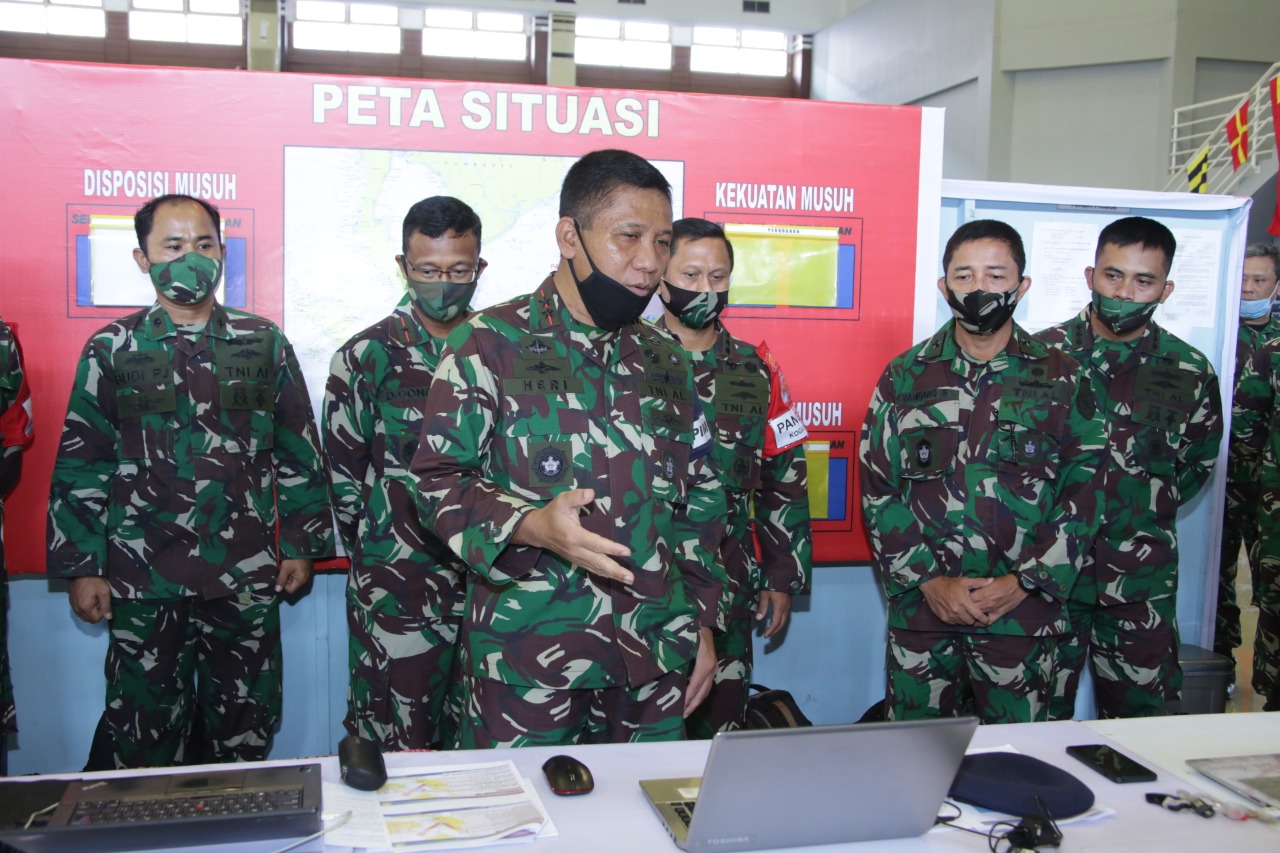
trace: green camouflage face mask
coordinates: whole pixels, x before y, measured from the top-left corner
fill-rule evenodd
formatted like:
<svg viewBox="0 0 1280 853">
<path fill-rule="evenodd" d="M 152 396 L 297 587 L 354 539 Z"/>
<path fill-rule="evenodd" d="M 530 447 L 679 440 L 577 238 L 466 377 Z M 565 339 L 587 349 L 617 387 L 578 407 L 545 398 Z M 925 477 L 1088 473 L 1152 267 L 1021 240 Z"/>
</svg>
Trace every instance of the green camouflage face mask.
<svg viewBox="0 0 1280 853">
<path fill-rule="evenodd" d="M 478 285 L 478 278 L 470 282 L 458 284 L 446 281 L 430 282 L 420 282 L 408 279 L 407 284 L 410 291 L 414 296 L 414 303 L 426 316 L 438 322 L 447 323 L 467 312 Z"/>
<path fill-rule="evenodd" d="M 694 291 L 667 283 L 670 299 L 660 298 L 664 305 L 688 328 L 696 330 L 705 329 L 715 321 L 727 305 L 727 291 Z"/>
<path fill-rule="evenodd" d="M 1115 335 L 1124 335 L 1141 328 L 1147 324 L 1160 304 L 1158 301 L 1146 302 L 1123 301 L 1108 297 L 1095 290 L 1092 294 L 1092 309 L 1095 316 Z"/>
<path fill-rule="evenodd" d="M 959 295 L 947 285 L 946 290 L 946 298 L 958 323 L 970 333 L 983 336 L 994 334 L 1005 326 L 1014 313 L 1019 297 L 1017 287 L 1005 292 L 994 292 L 975 290 Z"/>
<path fill-rule="evenodd" d="M 171 261 L 152 264 L 149 269 L 150 278 L 158 290 L 171 301 L 183 305 L 196 305 L 207 299 L 213 292 L 221 278 L 222 265 L 220 261 L 195 252 L 189 252 Z"/>
</svg>

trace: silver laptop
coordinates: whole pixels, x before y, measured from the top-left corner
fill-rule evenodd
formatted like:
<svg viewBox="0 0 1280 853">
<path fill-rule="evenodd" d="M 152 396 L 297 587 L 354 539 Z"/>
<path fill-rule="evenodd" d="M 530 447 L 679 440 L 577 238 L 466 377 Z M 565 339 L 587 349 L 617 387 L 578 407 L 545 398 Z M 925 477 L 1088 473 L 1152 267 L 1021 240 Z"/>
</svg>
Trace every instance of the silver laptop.
<svg viewBox="0 0 1280 853">
<path fill-rule="evenodd" d="M 741 851 L 918 836 L 933 824 L 978 723 L 972 717 L 930 720 L 731 732 L 714 736 L 702 778 L 649 780 L 639 782 L 678 846 L 686 851 Z"/>
</svg>

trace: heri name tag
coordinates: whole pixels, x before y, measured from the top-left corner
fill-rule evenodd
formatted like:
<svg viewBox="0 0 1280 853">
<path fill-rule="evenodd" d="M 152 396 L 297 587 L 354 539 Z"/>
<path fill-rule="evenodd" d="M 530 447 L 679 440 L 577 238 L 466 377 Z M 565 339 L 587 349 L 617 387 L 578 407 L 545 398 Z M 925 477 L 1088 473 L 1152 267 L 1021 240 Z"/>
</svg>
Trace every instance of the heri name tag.
<svg viewBox="0 0 1280 853">
<path fill-rule="evenodd" d="M 554 377 L 550 378 L 502 378 L 502 387 L 503 395 L 511 397 L 524 396 L 546 396 L 573 393 L 579 394 L 583 392 L 584 385 L 581 379 L 570 377 Z"/>
<path fill-rule="evenodd" d="M 568 486 L 573 484 L 572 443 L 567 440 L 532 440 L 528 447 L 529 481 L 533 486 L 544 487 Z"/>
</svg>

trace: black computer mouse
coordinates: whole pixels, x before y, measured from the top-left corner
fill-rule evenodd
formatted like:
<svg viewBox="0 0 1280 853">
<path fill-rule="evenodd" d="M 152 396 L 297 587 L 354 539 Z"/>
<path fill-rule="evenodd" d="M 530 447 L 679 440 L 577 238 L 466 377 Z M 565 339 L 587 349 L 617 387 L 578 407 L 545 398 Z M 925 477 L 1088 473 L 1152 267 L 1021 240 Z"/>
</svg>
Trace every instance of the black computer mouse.
<svg viewBox="0 0 1280 853">
<path fill-rule="evenodd" d="M 375 791 L 387 782 L 387 775 L 384 760 L 378 745 L 373 742 L 354 735 L 346 735 L 340 743 L 338 751 L 341 781 L 348 786 L 361 791 Z"/>
<path fill-rule="evenodd" d="M 542 768 L 552 793 L 560 796 L 579 795 L 591 792 L 595 786 L 591 771 L 579 760 L 571 756 L 562 754 L 551 757 L 543 764 Z"/>
</svg>

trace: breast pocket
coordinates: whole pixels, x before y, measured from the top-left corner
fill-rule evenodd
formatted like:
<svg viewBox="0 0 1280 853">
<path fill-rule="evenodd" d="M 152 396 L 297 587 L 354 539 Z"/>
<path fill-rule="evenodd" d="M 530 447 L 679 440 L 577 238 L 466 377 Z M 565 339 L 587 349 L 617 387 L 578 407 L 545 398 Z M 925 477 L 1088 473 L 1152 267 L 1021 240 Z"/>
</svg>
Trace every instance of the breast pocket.
<svg viewBox="0 0 1280 853">
<path fill-rule="evenodd" d="M 219 390 L 222 415 L 216 433 L 211 437 L 218 450 L 229 453 L 254 453 L 274 449 L 274 415 L 275 399 L 273 386 L 263 382 L 220 381 Z"/>
<path fill-rule="evenodd" d="M 1002 400 L 998 414 L 997 433 L 999 469 L 1002 473 L 1016 474 L 1030 480 L 1056 480 L 1060 459 L 1065 413 L 1064 406 L 1043 404 L 1028 407 L 1023 401 Z"/>
<path fill-rule="evenodd" d="M 552 417 L 520 418 L 503 424 L 506 434 L 501 443 L 503 464 L 512 493 L 531 500 L 547 501 L 562 492 L 575 488 L 580 475 L 590 464 L 588 448 L 588 419 L 586 413 L 578 410 L 561 409 L 551 413 Z"/>
<path fill-rule="evenodd" d="M 691 415 L 681 407 L 679 413 L 661 401 L 652 401 L 652 405 L 644 406 L 643 413 L 645 459 L 648 470 L 651 494 L 656 498 L 676 504 L 687 505 L 689 473 L 693 436 Z"/>
<path fill-rule="evenodd" d="M 420 405 L 424 401 L 420 399 L 408 403 L 400 401 L 383 402 L 377 407 L 383 435 L 382 466 L 385 471 L 397 474 L 406 474 L 418 447 L 423 417 Z"/>
<path fill-rule="evenodd" d="M 176 408 L 176 394 L 173 384 L 123 387 L 117 389 L 116 400 L 120 446 L 119 454 L 122 459 L 142 460 L 151 459 L 171 459 L 173 455 Z"/>
<path fill-rule="evenodd" d="M 931 480 L 947 476 L 954 471 L 960 442 L 960 427 L 957 404 L 945 401 L 937 405 L 903 410 L 899 414 L 898 420 L 901 450 L 900 463 L 901 476 L 910 480 Z"/>
<path fill-rule="evenodd" d="M 760 488 L 762 480 L 761 454 L 764 443 L 763 433 L 764 421 L 758 418 L 738 418 L 719 416 L 717 420 L 716 445 L 713 451 L 718 473 L 728 487 L 742 491 L 752 491 Z"/>
</svg>

